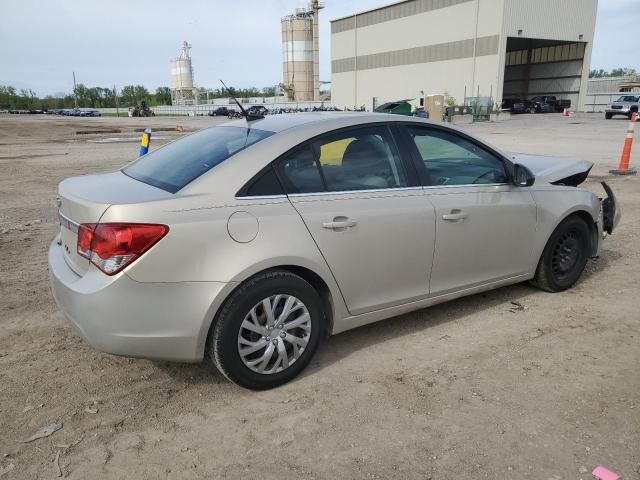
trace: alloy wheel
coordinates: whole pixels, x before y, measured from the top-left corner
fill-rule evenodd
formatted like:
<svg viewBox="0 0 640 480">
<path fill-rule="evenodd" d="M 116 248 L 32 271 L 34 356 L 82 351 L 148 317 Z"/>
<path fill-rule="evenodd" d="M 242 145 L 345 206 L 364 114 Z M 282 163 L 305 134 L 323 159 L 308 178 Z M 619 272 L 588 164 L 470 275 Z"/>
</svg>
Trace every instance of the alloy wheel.
<svg viewBox="0 0 640 480">
<path fill-rule="evenodd" d="M 298 360 L 306 348 L 309 341 L 311 330 L 311 318 L 308 310 L 304 303 L 292 295 L 280 294 L 265 298 L 255 305 L 246 315 L 239 329 L 237 340 L 238 353 L 244 365 L 254 372 L 265 374 L 271 374 L 280 372 L 286 369 Z"/>
</svg>

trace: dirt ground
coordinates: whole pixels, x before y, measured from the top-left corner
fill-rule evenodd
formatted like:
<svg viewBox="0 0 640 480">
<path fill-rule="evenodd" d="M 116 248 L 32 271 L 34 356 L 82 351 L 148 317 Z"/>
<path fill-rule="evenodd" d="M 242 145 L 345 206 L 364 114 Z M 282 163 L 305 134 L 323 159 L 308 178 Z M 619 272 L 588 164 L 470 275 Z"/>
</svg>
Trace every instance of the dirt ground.
<svg viewBox="0 0 640 480">
<path fill-rule="evenodd" d="M 470 129 L 495 145 L 514 152 L 569 155 L 596 162 L 587 187 L 601 193 L 598 181 L 606 178 L 617 193 L 624 215 L 618 231 L 605 241 L 601 257 L 590 262 L 578 286 L 562 294 L 544 293 L 524 284 L 469 297 L 337 335 L 325 342 L 309 368 L 297 380 L 272 391 L 254 392 L 235 387 L 207 365 L 184 365 L 114 357 L 92 350 L 73 334 L 51 298 L 47 274 L 46 249 L 59 227 L 56 221 L 56 186 L 65 177 L 113 169 L 137 157 L 139 128 L 154 127 L 153 148 L 175 137 L 177 124 L 191 131 L 218 121 L 210 118 L 70 118 L 0 115 L 0 479 L 121 478 L 437 479 L 591 479 L 591 469 L 602 463 L 628 480 L 640 478 L 640 177 L 612 177 L 606 172 L 617 165 L 627 126 L 626 119 L 606 121 L 599 115 L 578 114 L 572 118 L 550 115 L 522 115 L 508 122 L 473 124 Z M 49 437 L 22 443 L 43 427 L 56 423 L 63 427 Z M 640 142 L 637 135 L 632 163 L 640 168 Z"/>
</svg>

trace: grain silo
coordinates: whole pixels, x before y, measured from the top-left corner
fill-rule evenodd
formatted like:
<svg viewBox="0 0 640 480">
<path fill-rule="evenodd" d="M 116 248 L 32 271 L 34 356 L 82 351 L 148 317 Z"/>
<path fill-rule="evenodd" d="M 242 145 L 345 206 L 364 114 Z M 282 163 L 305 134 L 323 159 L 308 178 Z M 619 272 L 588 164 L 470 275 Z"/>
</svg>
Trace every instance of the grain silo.
<svg viewBox="0 0 640 480">
<path fill-rule="evenodd" d="M 171 80 L 170 84 L 172 105 L 193 105 L 197 103 L 197 90 L 194 86 L 193 77 L 193 69 L 189 52 L 192 47 L 185 41 L 183 44 L 181 53 L 178 57 L 170 61 L 171 69 Z"/>
<path fill-rule="evenodd" d="M 282 87 L 289 101 L 310 101 L 319 99 L 319 49 L 318 26 L 318 14 L 323 5 L 317 0 L 312 0 L 308 8 L 296 9 L 293 14 L 282 18 L 281 24 L 282 28 L 283 63 L 283 82 Z"/>
</svg>

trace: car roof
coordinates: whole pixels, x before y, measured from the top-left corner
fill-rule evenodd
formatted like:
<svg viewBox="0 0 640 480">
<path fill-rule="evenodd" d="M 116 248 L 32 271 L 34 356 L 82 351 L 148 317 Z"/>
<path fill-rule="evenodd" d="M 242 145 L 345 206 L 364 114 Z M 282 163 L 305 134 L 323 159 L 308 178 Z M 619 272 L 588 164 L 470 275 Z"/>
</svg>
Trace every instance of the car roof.
<svg viewBox="0 0 640 480">
<path fill-rule="evenodd" d="M 287 135 L 295 131 L 300 134 L 315 135 L 336 129 L 372 123 L 386 123 L 399 122 L 406 123 L 410 122 L 425 125 L 431 125 L 462 133 L 491 148 L 508 159 L 509 155 L 485 140 L 478 137 L 471 132 L 454 124 L 436 121 L 421 117 L 375 112 L 329 111 L 318 111 L 316 112 L 305 112 L 285 114 L 268 115 L 263 118 L 249 122 L 244 119 L 235 120 L 221 124 L 221 126 L 247 127 L 272 132 L 276 134 L 287 131 Z"/>
<path fill-rule="evenodd" d="M 336 123 L 336 127 L 340 126 L 344 126 L 345 123 L 355 125 L 367 123 L 380 122 L 416 121 L 424 123 L 425 119 L 418 119 L 414 117 L 403 116 L 391 114 L 363 112 L 317 111 L 319 112 L 304 112 L 288 114 L 269 115 L 261 119 L 249 122 L 251 128 L 277 133 L 297 127 L 308 126 L 321 123 L 328 130 L 332 130 L 332 123 Z M 247 127 L 247 122 L 243 119 L 221 124 L 224 126 Z M 441 123 L 439 122 L 427 122 L 430 123 Z"/>
</svg>

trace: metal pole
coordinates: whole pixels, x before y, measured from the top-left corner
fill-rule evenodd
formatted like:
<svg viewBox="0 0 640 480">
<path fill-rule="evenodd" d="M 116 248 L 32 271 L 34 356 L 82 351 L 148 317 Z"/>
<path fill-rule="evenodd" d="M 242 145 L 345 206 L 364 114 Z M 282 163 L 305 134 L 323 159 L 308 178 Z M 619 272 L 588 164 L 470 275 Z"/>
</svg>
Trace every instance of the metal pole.
<svg viewBox="0 0 640 480">
<path fill-rule="evenodd" d="M 472 76 L 472 85 L 471 92 L 473 92 L 475 83 L 476 67 L 477 43 L 478 34 L 479 12 L 479 6 L 480 0 L 476 0 L 475 23 L 473 50 Z"/>
<path fill-rule="evenodd" d="M 358 53 L 357 44 L 358 28 L 357 17 L 357 13 L 354 17 L 354 50 L 355 48 L 354 55 L 354 110 L 357 103 L 357 80 L 358 72 L 357 57 Z"/>
<path fill-rule="evenodd" d="M 114 92 L 116 108 L 116 116 L 119 117 L 119 106 L 117 90 L 115 84 L 114 85 Z"/>
<path fill-rule="evenodd" d="M 72 72 L 73 74 L 74 95 L 75 101 L 75 107 L 77 110 L 78 106 L 77 94 L 76 85 L 76 81 L 75 72 Z"/>
<path fill-rule="evenodd" d="M 493 86 L 491 83 L 490 90 L 490 107 L 492 111 L 493 109 L 493 103 L 492 90 Z"/>
<path fill-rule="evenodd" d="M 312 22 L 313 59 L 313 100 L 315 101 L 319 100 L 319 32 L 318 34 L 319 12 L 320 7 L 318 0 L 313 0 L 311 4 L 313 13 Z"/>
</svg>

